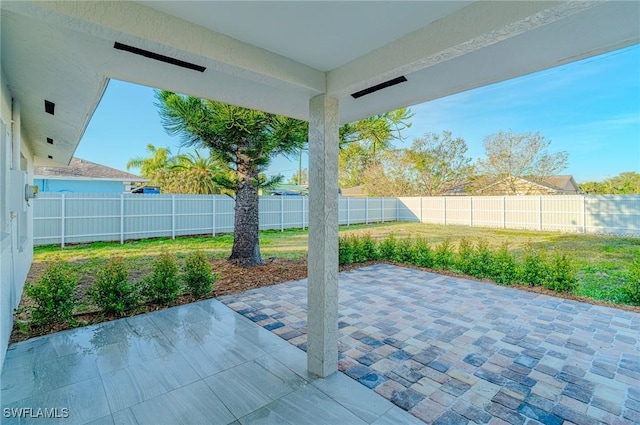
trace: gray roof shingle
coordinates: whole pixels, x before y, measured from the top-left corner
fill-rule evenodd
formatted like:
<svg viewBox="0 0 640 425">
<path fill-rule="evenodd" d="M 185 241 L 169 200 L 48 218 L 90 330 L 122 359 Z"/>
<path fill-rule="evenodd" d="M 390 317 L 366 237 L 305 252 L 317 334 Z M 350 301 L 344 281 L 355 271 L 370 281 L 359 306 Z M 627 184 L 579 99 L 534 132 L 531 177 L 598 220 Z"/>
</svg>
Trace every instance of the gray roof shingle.
<svg viewBox="0 0 640 425">
<path fill-rule="evenodd" d="M 47 166 L 36 166 L 34 169 L 34 176 L 37 178 L 47 177 L 83 179 L 103 179 L 129 181 L 148 181 L 148 179 L 126 172 L 78 158 L 73 157 L 68 166 L 61 166 L 57 167 Z"/>
</svg>

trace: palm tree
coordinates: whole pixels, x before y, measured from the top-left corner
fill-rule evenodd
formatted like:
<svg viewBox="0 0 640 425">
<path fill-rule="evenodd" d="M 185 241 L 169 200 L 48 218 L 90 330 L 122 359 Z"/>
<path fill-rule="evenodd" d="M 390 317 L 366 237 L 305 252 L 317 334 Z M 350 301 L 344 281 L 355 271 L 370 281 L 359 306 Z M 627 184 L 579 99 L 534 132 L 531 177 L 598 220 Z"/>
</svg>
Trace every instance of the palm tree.
<svg viewBox="0 0 640 425">
<path fill-rule="evenodd" d="M 228 179 L 230 178 L 228 165 L 213 156 L 203 157 L 197 149 L 194 153 L 188 153 L 176 156 L 173 160 L 170 169 L 172 172 L 177 173 L 176 178 L 180 183 L 181 193 L 198 194 L 234 194 L 217 183 L 221 177 Z"/>
<path fill-rule="evenodd" d="M 126 165 L 127 170 L 134 168 L 139 168 L 142 176 L 152 180 L 159 170 L 165 170 L 169 167 L 171 160 L 171 154 L 170 149 L 166 147 L 156 148 L 153 144 L 149 143 L 146 149 L 150 156 L 145 158 L 141 157 L 134 158 L 128 161 Z"/>
</svg>

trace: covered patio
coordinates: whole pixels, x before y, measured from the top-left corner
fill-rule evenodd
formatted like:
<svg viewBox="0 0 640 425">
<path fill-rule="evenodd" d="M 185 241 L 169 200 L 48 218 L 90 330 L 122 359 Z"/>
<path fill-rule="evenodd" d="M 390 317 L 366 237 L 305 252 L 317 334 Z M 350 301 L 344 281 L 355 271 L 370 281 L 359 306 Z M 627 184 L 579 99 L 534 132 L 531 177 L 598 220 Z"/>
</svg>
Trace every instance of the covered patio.
<svg viewBox="0 0 640 425">
<path fill-rule="evenodd" d="M 340 124 L 578 60 L 640 42 L 640 3 L 631 1 L 489 2 L 480 1 L 424 2 L 226 2 L 85 1 L 69 2 L 1 1 L 2 159 L 0 166 L 2 197 L 1 261 L 0 358 L 3 374 L 16 373 L 16 382 L 3 379 L 3 404 L 12 393 L 15 402 L 30 400 L 43 408 L 59 402 L 71 406 L 96 402 L 96 411 L 108 417 L 115 407 L 129 407 L 143 393 L 145 402 L 164 388 L 168 398 L 145 405 L 148 413 L 173 414 L 159 408 L 194 409 L 185 400 L 198 401 L 188 394 L 214 391 L 191 366 L 162 366 L 162 361 L 146 358 L 146 343 L 156 359 L 181 348 L 198 329 L 190 329 L 190 313 L 216 324 L 214 310 L 200 307 L 157 314 L 158 320 L 177 330 L 170 348 L 151 337 L 160 325 L 132 327 L 131 322 L 150 320 L 148 316 L 44 338 L 17 345 L 6 351 L 12 324 L 12 310 L 17 306 L 32 255 L 32 211 L 25 199 L 25 183 L 32 181 L 33 165 L 68 164 L 110 79 L 114 78 L 297 118 L 309 120 L 310 191 L 309 264 L 306 359 L 295 353 L 297 368 L 283 366 L 283 378 L 266 374 L 261 378 L 286 381 L 278 395 L 293 391 L 289 403 L 269 399 L 278 415 L 286 405 L 288 418 L 295 418 L 299 391 L 312 393 L 330 403 L 320 384 L 307 382 L 300 365 L 313 377 L 329 377 L 338 369 L 338 133 Z M 118 360 L 121 343 L 130 348 L 143 345 L 133 357 L 149 367 L 128 366 L 128 373 L 110 382 L 102 376 L 99 361 Z M 20 379 L 45 364 L 44 359 L 71 363 L 69 373 L 47 379 L 51 367 L 21 383 Z M 228 409 L 222 421 L 236 419 L 232 406 L 223 402 L 202 406 L 208 417 Z M 284 359 L 289 351 L 269 352 L 268 343 L 261 362 Z M 75 393 L 47 387 L 74 378 Z M 220 329 L 232 341 L 238 329 L 222 319 Z M 104 346 L 116 350 L 115 357 L 90 352 Z M 258 339 L 267 331 L 241 329 L 243 339 L 255 332 Z M 256 357 L 247 360 L 255 372 L 263 369 Z M 135 341 L 131 346 L 117 339 L 123 332 Z M 399 411 L 385 408 L 372 422 Z M 102 417 L 79 415 L 81 424 Z M 182 355 L 196 353 L 185 349 L 172 359 L 179 363 Z M 208 357 L 208 368 L 217 364 L 215 358 Z M 121 332 L 108 330 L 109 326 L 122 326 Z M 88 361 L 86 369 L 73 363 Z M 314 418 L 319 421 L 328 418 L 325 413 Z M 14 390 L 4 390 L 10 381 Z"/>
<path fill-rule="evenodd" d="M 1 392 L 3 423 L 128 424 L 376 424 L 527 424 L 628 425 L 640 423 L 640 314 L 411 269 L 381 264 L 340 273 L 339 344 L 341 373 L 318 379 L 307 372 L 306 280 L 282 284 L 28 340 L 11 346 L 3 369 Z M 58 418 L 43 419 L 41 408 Z"/>
<path fill-rule="evenodd" d="M 122 424 L 156 425 L 189 424 L 218 425 L 241 424 L 416 424 L 421 422 L 368 388 L 339 373 L 323 379 L 315 379 L 307 373 L 305 352 L 216 301 L 212 299 L 170 309 L 31 339 L 10 346 L 2 373 L 0 396 L 4 424 L 50 423 L 107 425 Z"/>
</svg>

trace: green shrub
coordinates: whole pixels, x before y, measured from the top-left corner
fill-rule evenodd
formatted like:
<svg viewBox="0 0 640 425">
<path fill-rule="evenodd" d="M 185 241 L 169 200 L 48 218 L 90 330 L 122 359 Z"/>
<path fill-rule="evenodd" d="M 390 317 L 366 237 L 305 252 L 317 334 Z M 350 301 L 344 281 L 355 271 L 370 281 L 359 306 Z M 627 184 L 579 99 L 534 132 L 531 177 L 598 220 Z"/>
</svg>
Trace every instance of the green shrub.
<svg viewBox="0 0 640 425">
<path fill-rule="evenodd" d="M 379 259 L 378 249 L 376 241 L 372 239 L 370 234 L 366 233 L 362 238 L 362 249 L 366 258 L 366 261 L 371 261 Z"/>
<path fill-rule="evenodd" d="M 488 245 L 487 241 L 483 239 L 479 239 L 476 245 L 471 258 L 471 266 L 470 275 L 479 278 L 488 278 L 493 274 L 494 262 L 493 254 Z"/>
<path fill-rule="evenodd" d="M 431 247 L 430 247 L 426 238 L 417 238 L 414 243 L 412 249 L 410 263 L 418 267 L 433 268 L 433 257 Z"/>
<path fill-rule="evenodd" d="M 474 257 L 474 249 L 472 244 L 467 238 L 462 238 L 459 242 L 457 254 L 454 268 L 461 273 L 471 275 L 473 267 Z"/>
<path fill-rule="evenodd" d="M 145 297 L 150 301 L 155 303 L 168 305 L 177 299 L 180 291 L 180 282 L 178 274 L 178 266 L 175 256 L 164 251 L 155 262 L 151 274 L 147 276 L 143 279 L 142 292 Z"/>
<path fill-rule="evenodd" d="M 411 259 L 413 255 L 413 247 L 414 243 L 412 239 L 401 239 L 396 241 L 395 248 L 392 258 L 389 260 L 399 263 L 407 264 L 411 263 Z"/>
<path fill-rule="evenodd" d="M 433 264 L 434 268 L 438 269 L 447 270 L 451 270 L 455 265 L 456 260 L 452 245 L 449 239 L 445 239 L 445 240 L 436 246 L 433 257 Z"/>
<path fill-rule="evenodd" d="M 547 258 L 544 252 L 540 251 L 534 250 L 531 245 L 528 245 L 525 252 L 519 274 L 519 280 L 524 284 L 530 286 L 541 286 L 549 274 L 549 267 L 547 263 Z"/>
<path fill-rule="evenodd" d="M 97 306 L 105 313 L 114 313 L 121 315 L 126 311 L 134 308 L 138 305 L 139 299 L 139 295 L 136 286 L 130 283 L 128 279 L 128 271 L 125 264 L 121 258 L 114 257 L 104 266 L 98 270 L 94 284 L 90 291 L 93 302 Z"/>
<path fill-rule="evenodd" d="M 369 259 L 364 243 L 364 239 L 358 236 L 354 235 L 351 239 L 353 250 L 353 263 L 362 263 L 368 261 Z"/>
<path fill-rule="evenodd" d="M 213 289 L 213 285 L 218 279 L 220 275 L 212 273 L 211 266 L 204 251 L 199 250 L 190 253 L 185 259 L 184 272 L 182 278 L 187 288 L 195 298 L 200 298 L 210 293 Z"/>
<path fill-rule="evenodd" d="M 509 285 L 517 281 L 518 277 L 516 260 L 513 255 L 509 252 L 506 242 L 494 255 L 493 260 L 493 266 L 489 277 L 498 284 Z"/>
<path fill-rule="evenodd" d="M 624 287 L 624 291 L 629 299 L 631 303 L 640 305 L 640 255 L 637 255 L 634 261 L 630 264 L 627 278 L 627 282 Z"/>
<path fill-rule="evenodd" d="M 354 253 L 352 241 L 350 237 L 345 236 L 341 236 L 339 239 L 338 253 L 339 259 L 339 265 L 348 265 L 353 263 L 354 259 Z"/>
<path fill-rule="evenodd" d="M 390 261 L 394 261 L 396 254 L 397 241 L 394 235 L 390 235 L 382 241 L 379 245 L 379 253 L 380 259 Z"/>
<path fill-rule="evenodd" d="M 571 260 L 563 253 L 555 252 L 548 267 L 548 272 L 542 283 L 545 288 L 560 292 L 573 292 L 577 287 L 577 280 Z"/>
<path fill-rule="evenodd" d="M 48 265 L 37 284 L 29 285 L 25 288 L 26 294 L 34 301 L 35 305 L 31 313 L 31 320 L 35 326 L 59 322 L 74 323 L 73 316 L 73 311 L 75 303 L 75 293 L 78 282 L 78 278 L 69 265 L 62 262 L 56 262 Z"/>
</svg>

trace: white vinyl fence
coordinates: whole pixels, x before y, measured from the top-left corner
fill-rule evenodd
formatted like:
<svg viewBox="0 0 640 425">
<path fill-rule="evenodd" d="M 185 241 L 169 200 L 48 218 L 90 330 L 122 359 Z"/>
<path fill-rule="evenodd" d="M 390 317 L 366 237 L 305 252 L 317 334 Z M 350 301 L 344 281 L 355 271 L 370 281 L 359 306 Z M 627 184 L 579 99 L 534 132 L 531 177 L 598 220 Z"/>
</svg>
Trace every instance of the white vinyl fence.
<svg viewBox="0 0 640 425">
<path fill-rule="evenodd" d="M 123 241 L 148 238 L 225 233 L 233 232 L 235 200 L 227 196 L 215 195 L 114 194 L 89 193 L 40 193 L 34 201 L 34 245 L 61 245 L 99 241 Z M 272 229 L 306 228 L 308 224 L 308 198 L 297 196 L 262 196 L 260 200 L 260 230 Z M 398 204 L 396 198 L 341 198 L 339 223 L 345 225 L 377 222 L 396 221 Z"/>
<path fill-rule="evenodd" d="M 512 229 L 612 234 L 628 236 L 640 236 L 640 195 L 628 196 L 533 196 L 479 197 L 367 198 L 340 197 L 339 224 L 344 225 L 392 221 L 417 222 Z M 234 217 L 234 200 L 226 196 L 201 195 L 49 193 L 41 193 L 34 201 L 34 245 L 85 243 L 95 241 L 120 241 L 149 238 L 225 233 L 233 231 Z M 266 196 L 260 198 L 260 229 L 306 228 L 308 224 L 308 197 Z"/>
<path fill-rule="evenodd" d="M 573 195 L 569 196 L 549 195 L 547 196 L 494 196 L 472 197 L 466 196 L 444 197 L 397 198 L 402 205 L 399 209 L 398 221 L 414 221 L 450 225 L 462 225 L 509 229 L 525 229 L 543 231 L 574 232 L 596 234 L 608 234 L 624 236 L 640 236 L 640 195 L 611 196 L 593 196 Z"/>
</svg>

